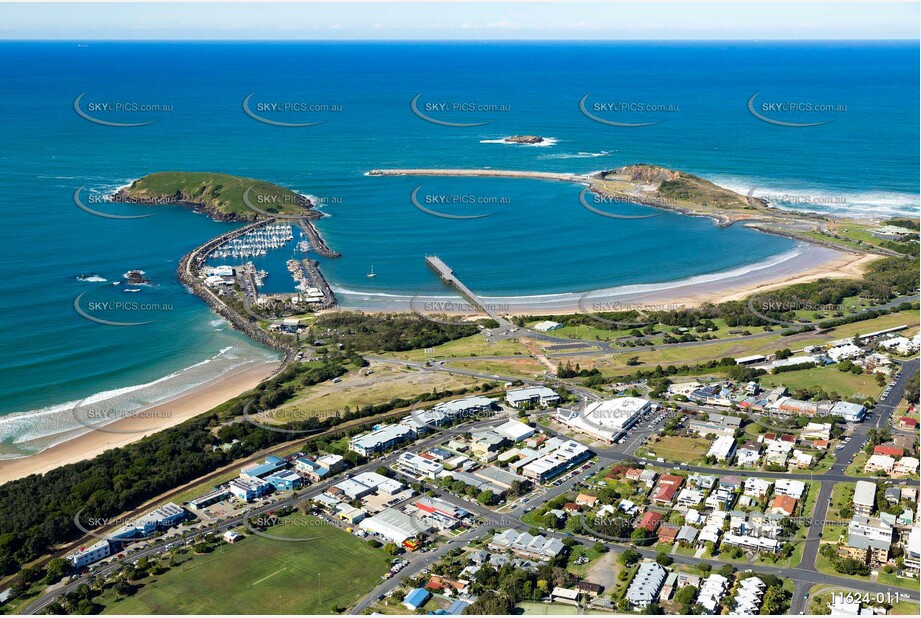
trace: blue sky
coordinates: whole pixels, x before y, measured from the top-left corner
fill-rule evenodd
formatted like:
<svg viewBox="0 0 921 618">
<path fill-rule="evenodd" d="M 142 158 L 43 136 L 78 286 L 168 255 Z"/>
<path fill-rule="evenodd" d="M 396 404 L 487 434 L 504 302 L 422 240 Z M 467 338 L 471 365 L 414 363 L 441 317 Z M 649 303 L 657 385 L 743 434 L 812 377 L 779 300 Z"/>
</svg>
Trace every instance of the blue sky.
<svg viewBox="0 0 921 618">
<path fill-rule="evenodd" d="M 614 40 L 673 39 L 685 40 L 750 39 L 918 39 L 919 4 L 915 3 L 779 3 L 734 3 L 546 3 L 404 3 L 216 4 L 204 3 L 166 4 L 0 3 L 0 39 L 56 39 L 79 40 L 127 39 L 174 40 L 178 39 L 237 40 L 255 39 L 334 40 L 501 40 L 591 39 Z"/>
</svg>

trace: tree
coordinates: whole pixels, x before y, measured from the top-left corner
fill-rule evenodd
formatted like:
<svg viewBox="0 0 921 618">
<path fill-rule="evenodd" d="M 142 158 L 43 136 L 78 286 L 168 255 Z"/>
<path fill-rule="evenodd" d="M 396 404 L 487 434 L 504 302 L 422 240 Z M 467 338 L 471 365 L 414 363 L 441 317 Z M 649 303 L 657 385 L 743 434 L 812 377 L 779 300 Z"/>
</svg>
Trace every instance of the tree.
<svg viewBox="0 0 921 618">
<path fill-rule="evenodd" d="M 734 567 L 730 564 L 725 564 L 720 567 L 718 573 L 722 576 L 728 578 L 732 576 L 735 571 Z"/>
<path fill-rule="evenodd" d="M 630 566 L 634 564 L 641 559 L 641 555 L 639 552 L 631 548 L 627 548 L 622 554 L 620 558 L 620 562 L 625 566 Z"/>
<path fill-rule="evenodd" d="M 71 565 L 67 560 L 60 558 L 56 558 L 49 561 L 46 567 L 45 583 L 50 584 L 56 583 L 69 572 Z"/>
<path fill-rule="evenodd" d="M 678 590 L 674 597 L 675 602 L 681 610 L 681 613 L 686 614 L 690 614 L 698 592 L 697 587 L 689 585 Z"/>
<path fill-rule="evenodd" d="M 384 545 L 384 551 L 391 555 L 396 555 L 400 552 L 398 546 L 394 543 L 391 542 Z"/>
<path fill-rule="evenodd" d="M 665 552 L 659 552 L 656 557 L 656 562 L 663 567 L 668 566 L 672 564 L 673 560 L 670 555 Z"/>
<path fill-rule="evenodd" d="M 478 502 L 483 505 L 488 505 L 492 504 L 495 498 L 493 491 L 489 490 L 485 490 L 481 492 L 477 498 Z"/>
</svg>

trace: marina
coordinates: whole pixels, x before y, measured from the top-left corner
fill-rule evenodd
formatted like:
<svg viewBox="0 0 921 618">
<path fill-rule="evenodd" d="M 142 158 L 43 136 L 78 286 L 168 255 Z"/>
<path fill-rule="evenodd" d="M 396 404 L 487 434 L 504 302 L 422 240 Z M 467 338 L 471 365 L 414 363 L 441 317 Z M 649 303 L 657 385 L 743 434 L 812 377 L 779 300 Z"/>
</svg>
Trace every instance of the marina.
<svg viewBox="0 0 921 618">
<path fill-rule="evenodd" d="M 266 255 L 270 251 L 285 247 L 295 237 L 291 225 L 274 223 L 248 232 L 227 242 L 211 253 L 210 257 L 217 258 L 242 258 Z M 302 241 L 297 246 L 298 250 L 302 250 Z"/>
</svg>

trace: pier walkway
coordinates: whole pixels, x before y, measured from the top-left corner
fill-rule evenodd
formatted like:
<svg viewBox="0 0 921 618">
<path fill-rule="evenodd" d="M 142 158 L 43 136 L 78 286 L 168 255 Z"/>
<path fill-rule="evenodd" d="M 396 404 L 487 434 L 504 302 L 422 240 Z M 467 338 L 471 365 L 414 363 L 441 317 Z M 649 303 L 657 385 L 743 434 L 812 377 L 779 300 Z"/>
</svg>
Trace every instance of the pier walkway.
<svg viewBox="0 0 921 618">
<path fill-rule="evenodd" d="M 503 328 L 514 328 L 514 324 L 499 315 L 494 309 L 484 302 L 457 277 L 449 266 L 437 256 L 425 256 L 426 263 L 444 282 L 453 287 L 474 307 L 485 313 L 491 318 L 500 324 Z"/>
</svg>

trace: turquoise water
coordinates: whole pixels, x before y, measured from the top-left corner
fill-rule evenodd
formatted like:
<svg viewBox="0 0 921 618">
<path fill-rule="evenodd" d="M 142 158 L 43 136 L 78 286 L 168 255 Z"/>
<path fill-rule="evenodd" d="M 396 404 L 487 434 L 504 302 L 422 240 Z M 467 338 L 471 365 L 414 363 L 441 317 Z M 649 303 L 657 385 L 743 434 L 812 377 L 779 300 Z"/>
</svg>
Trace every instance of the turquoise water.
<svg viewBox="0 0 921 618">
<path fill-rule="evenodd" d="M 86 196 L 106 193 L 152 171 L 211 170 L 265 179 L 326 200 L 318 227 L 342 259 L 320 259 L 324 273 L 347 305 L 441 289 L 422 261 L 426 253 L 440 254 L 476 291 L 495 296 L 539 295 L 671 281 L 741 269 L 798 251 L 788 240 L 671 214 L 640 220 L 614 220 L 592 214 L 579 205 L 577 185 L 534 180 L 367 177 L 368 169 L 391 167 L 483 167 L 582 173 L 644 161 L 685 170 L 741 190 L 792 198 L 780 206 L 881 217 L 918 212 L 917 43 L 627 44 L 294 44 L 0 43 L 3 130 L 0 134 L 0 184 L 8 226 L 0 251 L 0 275 L 8 301 L 0 309 L 0 453 L 26 453 L 76 429 L 66 410 L 90 395 L 126 411 L 162 399 L 244 363 L 275 356 L 227 327 L 176 281 L 175 268 L 182 254 L 230 226 L 176 207 L 93 205 L 110 213 L 157 215 L 127 222 L 98 218 L 77 209 L 71 196 L 82 185 Z M 821 127 L 789 129 L 758 121 L 745 106 L 755 92 L 761 101 L 806 101 L 846 106 L 846 111 L 774 114 L 791 121 L 833 120 Z M 673 107 L 669 112 L 598 112 L 606 118 L 659 125 L 627 129 L 595 123 L 579 111 L 578 100 L 588 93 L 592 102 L 625 101 Z M 326 121 L 314 127 L 287 128 L 262 124 L 244 114 L 240 102 L 254 92 L 252 103 L 297 102 L 325 105 L 325 111 L 261 114 L 285 122 Z M 161 310 L 96 312 L 112 320 L 154 322 L 125 328 L 88 322 L 73 310 L 74 297 L 85 292 L 80 304 L 128 300 L 161 306 Z M 157 121 L 145 127 L 117 128 L 90 123 L 73 112 L 74 99 L 83 92 L 81 110 L 102 102 L 161 105 L 161 112 L 92 112 L 112 122 Z M 409 195 L 420 184 L 419 197 L 473 196 L 475 203 L 429 205 L 449 214 L 491 214 L 471 221 L 438 218 L 414 208 Z M 285 291 L 287 250 L 266 259 L 271 291 Z M 153 284 L 129 293 L 114 284 L 129 269 L 143 269 Z M 448 127 L 425 122 L 409 110 L 415 95 L 431 117 L 450 122 L 493 122 L 479 127 Z M 512 134 L 539 134 L 552 139 L 543 147 L 496 143 Z M 486 112 L 444 112 L 429 103 L 466 102 L 490 106 Z M 642 206 L 609 206 L 627 214 L 649 213 Z M 107 281 L 78 281 L 78 275 L 95 275 Z"/>
</svg>

